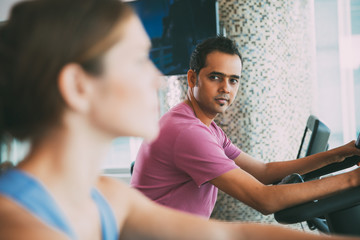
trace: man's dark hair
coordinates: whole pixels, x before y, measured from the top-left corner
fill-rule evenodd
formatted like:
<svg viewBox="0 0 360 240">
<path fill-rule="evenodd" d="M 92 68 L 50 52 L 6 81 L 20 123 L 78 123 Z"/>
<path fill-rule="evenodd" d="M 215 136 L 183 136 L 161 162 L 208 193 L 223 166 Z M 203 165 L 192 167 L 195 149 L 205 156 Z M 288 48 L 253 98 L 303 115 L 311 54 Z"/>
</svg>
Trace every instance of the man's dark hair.
<svg viewBox="0 0 360 240">
<path fill-rule="evenodd" d="M 197 73 L 199 73 L 201 69 L 205 66 L 206 62 L 206 58 L 208 54 L 214 51 L 217 51 L 233 55 L 238 55 L 242 64 L 242 57 L 235 42 L 232 40 L 223 36 L 215 36 L 217 37 L 210 38 L 197 45 L 192 54 L 190 60 L 190 69 Z"/>
</svg>

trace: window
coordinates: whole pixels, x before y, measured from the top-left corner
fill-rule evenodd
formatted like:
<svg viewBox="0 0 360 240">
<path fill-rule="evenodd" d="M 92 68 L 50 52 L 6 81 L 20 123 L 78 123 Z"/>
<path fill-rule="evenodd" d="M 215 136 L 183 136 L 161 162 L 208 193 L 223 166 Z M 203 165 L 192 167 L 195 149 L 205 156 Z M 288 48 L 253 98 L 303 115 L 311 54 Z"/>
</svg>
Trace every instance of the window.
<svg viewBox="0 0 360 240">
<path fill-rule="evenodd" d="M 360 0 L 314 0 L 315 20 L 316 50 L 317 88 L 315 94 L 317 98 L 316 104 L 314 107 L 314 114 L 328 125 L 331 130 L 330 141 L 329 139 L 330 148 L 336 147 L 356 138 L 356 133 L 360 132 L 360 112 L 354 109 L 360 109 L 360 13 Z"/>
<path fill-rule="evenodd" d="M 353 52 L 352 50 L 353 64 L 353 68 L 354 88 L 354 95 L 355 105 L 356 113 L 355 111 L 356 125 L 356 130 L 358 135 L 360 132 L 360 0 L 352 0 L 350 8 L 351 7 L 350 11 L 351 15 L 351 24 L 352 42 Z"/>
<path fill-rule="evenodd" d="M 13 163 L 15 165 L 25 157 L 28 152 L 30 146 L 28 142 L 21 142 L 14 140 L 3 140 L 0 144 L 0 162 L 9 161 Z"/>
<path fill-rule="evenodd" d="M 128 137 L 120 137 L 113 140 L 111 148 L 103 166 L 104 173 L 109 176 L 120 178 L 129 184 L 130 178 L 130 167 L 132 162 L 135 161 L 137 153 L 140 147 L 143 140 L 142 138 Z"/>
</svg>

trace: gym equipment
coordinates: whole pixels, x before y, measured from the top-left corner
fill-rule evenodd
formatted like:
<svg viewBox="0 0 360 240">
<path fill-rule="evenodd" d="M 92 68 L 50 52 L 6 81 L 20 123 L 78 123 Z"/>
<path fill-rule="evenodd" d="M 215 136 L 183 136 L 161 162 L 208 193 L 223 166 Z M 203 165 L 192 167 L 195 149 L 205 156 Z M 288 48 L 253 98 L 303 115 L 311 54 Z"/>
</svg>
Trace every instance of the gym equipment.
<svg viewBox="0 0 360 240">
<path fill-rule="evenodd" d="M 290 224 L 307 221 L 310 229 L 318 229 L 322 232 L 356 236 L 360 236 L 360 187 L 355 187 L 332 195 L 327 197 L 295 206 L 279 211 L 274 214 L 275 218 L 279 223 Z M 360 162 L 360 156 L 352 156 L 339 163 L 334 163 L 303 175 L 296 174 L 292 174 L 283 179 L 279 184 L 284 184 L 295 183 L 313 180 L 325 175 L 349 168 L 354 166 Z M 302 157 L 317 153 L 310 150 L 315 148 L 310 143 L 323 147 L 326 138 L 322 138 L 316 142 L 317 141 L 311 142 L 311 139 L 316 139 L 316 137 L 305 135 L 310 132 L 310 135 L 317 134 L 317 131 L 308 131 L 308 127 L 309 121 L 316 124 L 322 128 L 322 124 L 315 116 L 310 116 L 307 126 L 305 130 L 301 145 L 299 152 L 298 157 Z M 310 139 L 308 148 L 311 148 L 303 151 L 304 142 L 307 144 L 305 139 Z M 356 142 L 356 147 L 360 148 L 360 133 Z M 301 156 L 301 152 L 306 154 Z M 324 134 L 319 135 L 326 136 Z"/>
</svg>

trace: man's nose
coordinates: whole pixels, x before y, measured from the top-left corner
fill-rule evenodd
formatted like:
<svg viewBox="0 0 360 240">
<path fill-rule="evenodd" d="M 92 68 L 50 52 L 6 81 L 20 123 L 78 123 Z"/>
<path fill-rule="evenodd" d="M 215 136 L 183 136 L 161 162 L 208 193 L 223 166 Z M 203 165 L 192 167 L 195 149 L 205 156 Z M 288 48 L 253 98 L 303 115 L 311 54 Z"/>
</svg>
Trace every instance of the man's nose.
<svg viewBox="0 0 360 240">
<path fill-rule="evenodd" d="M 230 91 L 231 86 L 230 85 L 228 79 L 224 79 L 221 83 L 220 90 L 222 92 L 229 93 Z"/>
</svg>

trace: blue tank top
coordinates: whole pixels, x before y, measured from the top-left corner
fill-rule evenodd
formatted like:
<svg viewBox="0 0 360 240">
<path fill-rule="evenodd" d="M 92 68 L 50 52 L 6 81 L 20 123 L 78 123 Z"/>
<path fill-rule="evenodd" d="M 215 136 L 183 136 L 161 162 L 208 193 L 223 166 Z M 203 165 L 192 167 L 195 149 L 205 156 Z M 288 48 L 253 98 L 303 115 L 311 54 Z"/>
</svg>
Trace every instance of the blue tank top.
<svg viewBox="0 0 360 240">
<path fill-rule="evenodd" d="M 41 183 L 23 171 L 15 169 L 12 169 L 0 176 L 0 193 L 16 202 L 47 224 L 63 232 L 71 239 L 77 239 L 76 235 L 66 221 L 65 217 L 52 197 Z M 108 203 L 98 190 L 94 188 L 91 193 L 91 196 L 98 208 L 101 220 L 102 236 L 102 240 L 117 240 L 119 236 L 118 230 L 114 214 Z"/>
</svg>

